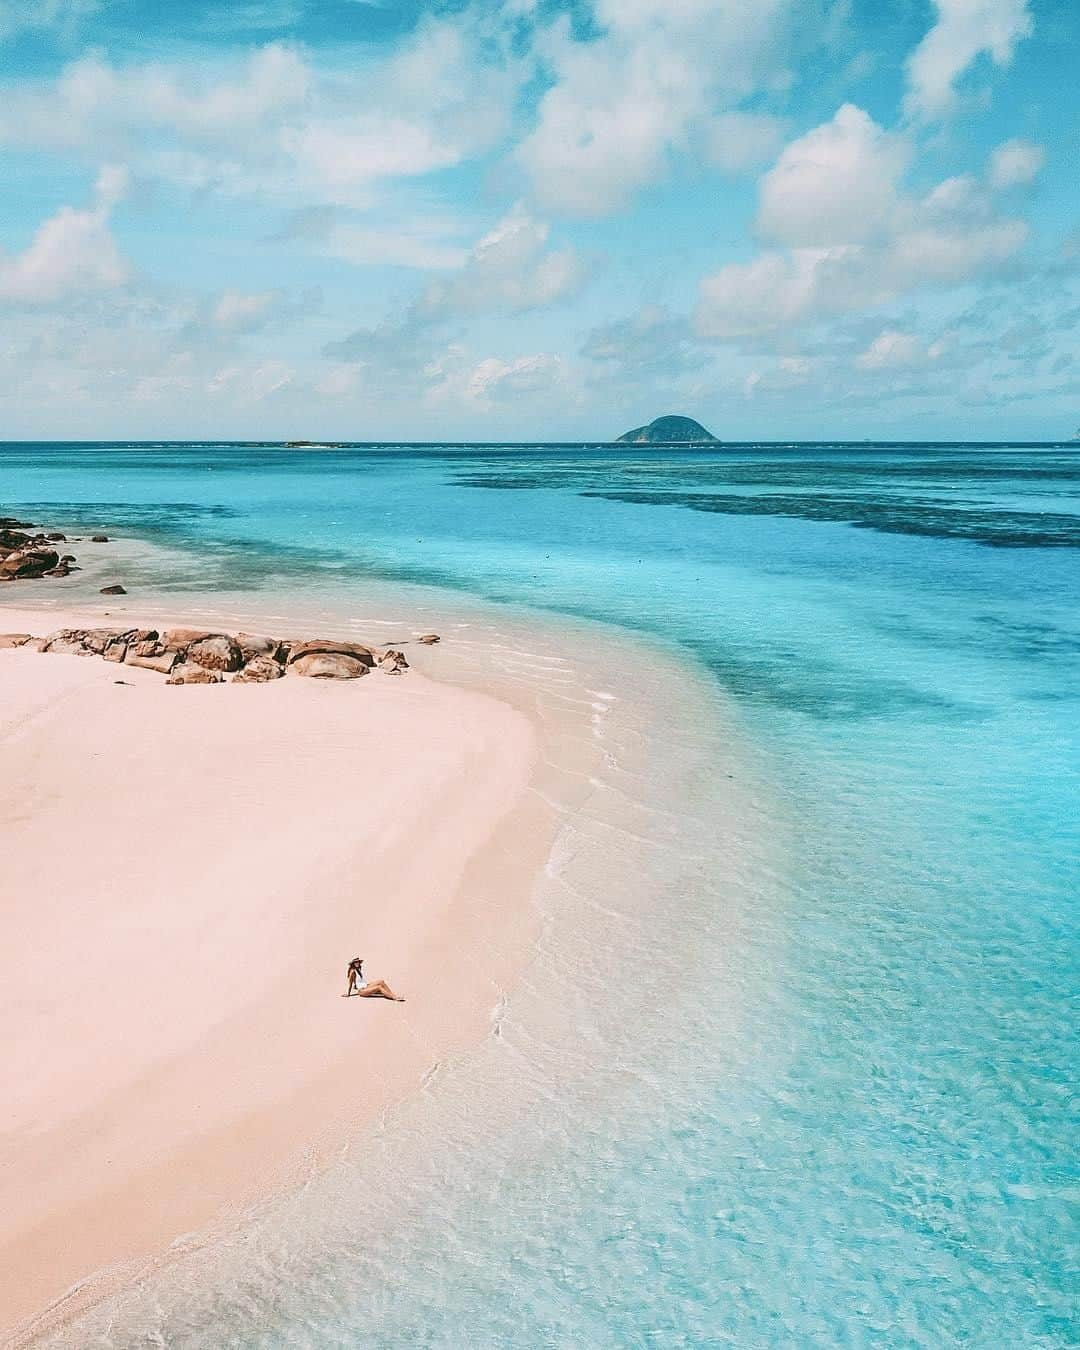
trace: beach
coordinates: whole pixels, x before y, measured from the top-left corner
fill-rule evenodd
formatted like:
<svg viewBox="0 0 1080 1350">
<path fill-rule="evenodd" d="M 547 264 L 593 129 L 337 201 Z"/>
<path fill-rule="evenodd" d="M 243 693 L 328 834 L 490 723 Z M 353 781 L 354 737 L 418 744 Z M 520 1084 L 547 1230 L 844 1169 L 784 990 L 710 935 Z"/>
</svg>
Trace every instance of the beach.
<svg viewBox="0 0 1080 1350">
<path fill-rule="evenodd" d="M 310 680 L 172 688 L 158 672 L 50 652 L 1 651 L 4 863 L 4 977 L 22 1001 L 9 1016 L 12 1112 L 51 1113 L 50 1130 L 4 1130 L 3 1190 L 25 1207 L 10 1220 L 23 1339 L 50 1350 L 220 1350 L 487 1345 L 841 1344 L 860 1336 L 902 1345 L 1071 1343 L 1072 1175 L 1075 956 L 1077 551 L 1064 521 L 1048 546 L 1046 497 L 1075 501 L 1075 450 L 731 445 L 706 452 L 434 447 L 297 452 L 235 444 L 9 446 L 0 457 L 3 508 L 67 535 L 80 572 L 0 588 L 0 631 L 174 626 L 401 647 L 411 668 L 340 684 Z M 407 998 L 403 1005 L 340 998 L 352 955 Z M 110 1101 L 125 1175 L 163 1178 L 126 1207 L 105 1122 Z M 205 1132 L 184 1074 L 216 1083 Z M 482 727 L 520 727 L 528 750 L 492 744 Z M 95 1185 L 117 1229 L 99 1252 Z M 428 880 L 411 870 L 419 856 L 445 860 Z M 498 823 L 487 794 L 512 779 Z M 447 840 L 449 813 L 480 838 Z M 29 677 L 17 715 L 7 694 Z"/>
<path fill-rule="evenodd" d="M 482 1035 L 532 934 L 530 870 L 546 856 L 553 812 L 528 797 L 537 753 L 537 732 L 523 714 L 495 698 L 428 679 L 420 669 L 353 682 L 283 679 L 264 686 L 169 687 L 156 672 L 26 648 L 0 652 L 0 732 L 5 764 L 0 804 L 4 824 L 2 1050 L 6 1090 L 0 1177 L 0 1300 L 6 1335 L 101 1270 L 121 1277 L 177 1240 L 315 1167 L 340 1140 L 408 1093 L 445 1055 Z M 4 606 L 2 629 L 37 632 L 89 622 L 87 610 L 47 613 Z M 344 1000 L 346 963 L 359 953 L 366 977 L 386 979 L 407 1001 Z"/>
</svg>

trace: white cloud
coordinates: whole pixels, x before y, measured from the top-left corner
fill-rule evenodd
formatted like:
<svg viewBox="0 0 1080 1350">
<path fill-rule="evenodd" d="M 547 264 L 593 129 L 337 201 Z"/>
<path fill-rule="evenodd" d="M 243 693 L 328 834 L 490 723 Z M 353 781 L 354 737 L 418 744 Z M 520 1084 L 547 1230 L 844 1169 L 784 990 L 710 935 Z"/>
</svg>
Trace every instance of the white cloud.
<svg viewBox="0 0 1080 1350">
<path fill-rule="evenodd" d="M 556 394 L 563 399 L 576 397 L 570 371 L 563 357 L 545 352 L 507 360 L 491 357 L 472 365 L 465 362 L 459 348 L 450 348 L 444 360 L 434 363 L 427 372 L 433 381 L 429 396 L 434 402 L 456 402 L 486 411 L 498 405 L 539 406 Z"/>
<path fill-rule="evenodd" d="M 879 236 L 896 212 L 897 183 L 906 168 L 908 150 L 903 141 L 888 134 L 861 109 L 845 103 L 831 120 L 790 143 L 762 180 L 757 225 L 764 237 L 798 248 L 861 243 Z"/>
<path fill-rule="evenodd" d="M 313 61 L 297 46 L 273 41 L 240 60 L 230 55 L 194 67 L 190 61 L 114 64 L 100 54 L 86 56 L 67 66 L 53 84 L 9 88 L 0 109 L 0 143 L 21 148 L 77 149 L 100 155 L 103 145 L 142 174 L 198 190 L 366 205 L 374 185 L 450 167 L 496 143 L 506 132 L 522 71 L 478 20 L 468 13 L 425 21 L 390 57 L 371 57 L 366 65 L 345 70 Z"/>
<path fill-rule="evenodd" d="M 589 268 L 573 249 L 549 250 L 547 246 L 550 230 L 546 222 L 537 221 L 520 202 L 486 235 L 480 239 L 459 271 L 449 278 L 431 283 L 417 305 L 418 313 L 430 319 L 485 313 L 518 313 L 544 307 L 577 292 L 585 282 Z"/>
<path fill-rule="evenodd" d="M 1033 23 L 1026 0 L 935 0 L 936 22 L 907 60 L 908 93 L 905 98 L 905 108 L 910 115 L 921 118 L 937 118 L 948 112 L 954 101 L 956 82 L 980 55 L 987 54 L 999 67 L 1008 64 L 1018 42 L 1032 33 Z"/>
<path fill-rule="evenodd" d="M 758 230 L 788 249 L 767 251 L 748 262 L 729 264 L 702 282 L 695 321 L 699 336 L 728 339 L 767 333 L 788 325 L 883 304 L 904 293 L 933 285 L 959 285 L 1008 260 L 1028 237 L 1023 221 L 998 218 L 983 185 L 970 174 L 947 179 L 920 199 L 905 194 L 901 178 L 908 155 L 903 143 L 888 135 L 862 111 L 846 104 L 829 123 L 808 133 L 786 148 L 775 167 L 762 178 Z"/>
<path fill-rule="evenodd" d="M 754 369 L 745 379 L 743 389 L 745 397 L 750 398 L 759 393 L 782 393 L 806 385 L 810 378 L 813 370 L 812 362 L 806 357 L 784 357 L 773 367 L 764 371 Z"/>
<path fill-rule="evenodd" d="M 855 360 L 856 366 L 864 370 L 888 370 L 921 368 L 939 361 L 944 351 L 944 346 L 940 341 L 931 343 L 912 333 L 891 329 L 884 329 Z"/>
<path fill-rule="evenodd" d="M 550 28 L 538 49 L 553 82 L 539 102 L 536 125 L 516 149 L 517 160 L 529 178 L 533 198 L 546 208 L 584 215 L 600 215 L 622 206 L 635 191 L 661 175 L 672 152 L 684 148 L 694 131 L 707 130 L 716 114 L 730 108 L 755 87 L 762 56 L 776 36 L 779 21 L 787 9 L 786 0 L 761 0 L 752 6 L 713 0 L 595 0 L 594 16 L 600 32 L 586 40 L 575 40 L 565 22 Z"/>
<path fill-rule="evenodd" d="M 1002 191 L 1019 186 L 1026 186 L 1034 182 L 1042 168 L 1045 158 L 1045 152 L 1040 146 L 1015 138 L 997 147 L 991 154 L 988 175 L 991 186 Z"/>
<path fill-rule="evenodd" d="M 0 252 L 0 300 L 30 306 L 52 304 L 77 295 L 119 287 L 129 280 L 131 270 L 117 247 L 109 228 L 110 213 L 127 188 L 126 172 L 112 165 L 102 169 L 95 185 L 93 204 L 85 208 L 63 207 L 40 225 L 26 249 L 12 257 Z"/>
</svg>

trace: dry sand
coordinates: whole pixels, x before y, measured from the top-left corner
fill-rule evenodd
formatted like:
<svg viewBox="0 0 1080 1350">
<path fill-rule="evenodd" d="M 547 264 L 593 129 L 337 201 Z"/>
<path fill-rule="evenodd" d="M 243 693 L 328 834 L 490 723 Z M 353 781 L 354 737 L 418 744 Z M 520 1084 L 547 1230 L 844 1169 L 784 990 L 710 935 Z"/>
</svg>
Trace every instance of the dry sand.
<svg viewBox="0 0 1080 1350">
<path fill-rule="evenodd" d="M 287 678 L 265 686 L 168 687 L 161 676 L 103 660 L 0 650 L 0 1082 L 4 1083 L 0 1165 L 0 1341 L 105 1267 L 126 1275 L 181 1236 L 227 1216 L 318 1162 L 346 1133 L 410 1092 L 432 1064 L 481 1035 L 531 936 L 530 884 L 550 845 L 551 812 L 528 790 L 538 749 L 532 721 L 497 699 L 408 673 L 343 683 Z M 357 953 L 408 1002 L 343 999 L 346 961 Z M 5 608 L 0 630 L 41 632 L 88 618 Z"/>
</svg>

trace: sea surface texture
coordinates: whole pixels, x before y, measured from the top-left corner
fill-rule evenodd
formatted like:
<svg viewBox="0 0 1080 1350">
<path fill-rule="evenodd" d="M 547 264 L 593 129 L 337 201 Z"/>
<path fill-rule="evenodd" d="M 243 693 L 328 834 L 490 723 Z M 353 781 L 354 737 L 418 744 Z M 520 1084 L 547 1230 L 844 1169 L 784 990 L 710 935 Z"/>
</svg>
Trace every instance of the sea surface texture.
<svg viewBox="0 0 1080 1350">
<path fill-rule="evenodd" d="M 538 954 L 479 1049 L 436 1071 L 426 1089 L 296 1195 L 268 1206 L 226 1239 L 181 1259 L 56 1340 L 75 1347 L 290 1347 L 1066 1347 L 1080 1344 L 1076 1080 L 1080 847 L 1080 448 L 1074 446 L 742 445 L 692 451 L 629 447 L 366 447 L 297 451 L 259 445 L 0 446 L 0 504 L 52 523 L 93 526 L 167 545 L 173 559 L 139 584 L 174 593 L 178 608 L 225 587 L 260 598 L 289 586 L 336 606 L 396 585 L 479 633 L 515 632 L 509 664 L 570 684 L 592 641 L 625 642 L 621 692 L 592 680 L 610 767 L 583 817 L 560 839 L 538 898 L 545 920 Z M 534 623 L 533 654 L 517 650 Z"/>
</svg>

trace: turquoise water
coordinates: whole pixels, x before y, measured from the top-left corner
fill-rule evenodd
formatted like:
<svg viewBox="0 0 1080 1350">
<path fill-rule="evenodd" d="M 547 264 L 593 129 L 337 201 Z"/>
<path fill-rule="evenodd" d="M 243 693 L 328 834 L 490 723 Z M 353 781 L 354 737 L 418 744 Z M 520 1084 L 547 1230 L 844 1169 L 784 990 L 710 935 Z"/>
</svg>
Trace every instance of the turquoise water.
<svg viewBox="0 0 1080 1350">
<path fill-rule="evenodd" d="M 259 446 L 12 446 L 0 447 L 0 510 L 144 537 L 182 550 L 180 564 L 149 582 L 179 592 L 300 585 L 339 594 L 377 580 L 420 584 L 521 613 L 526 606 L 628 629 L 683 655 L 715 693 L 683 720 L 669 708 L 655 773 L 686 813 L 639 861 L 658 919 L 647 933 L 580 929 L 545 952 L 551 981 L 592 979 L 575 1021 L 538 1037 L 551 987 L 524 991 L 502 1031 L 526 1099 L 545 1108 L 494 1118 L 477 1147 L 476 1099 L 506 1071 L 488 1054 L 444 1087 L 267 1229 L 237 1241 L 215 1271 L 155 1292 L 73 1344 L 233 1346 L 1068 1346 L 1080 1343 L 1075 1100 L 1080 751 L 1080 448 L 1065 446 L 729 446 L 703 453 L 576 447 L 393 447 L 297 452 Z M 748 855 L 733 888 L 712 853 L 713 779 L 731 768 L 752 780 L 756 819 L 777 847 Z M 754 763 L 727 764 L 721 723 L 732 715 Z M 437 1114 L 439 1146 L 405 1175 L 402 1148 L 429 1138 Z M 379 1219 L 379 1237 L 356 1234 L 356 1204 Z M 641 953 L 642 971 L 604 961 Z"/>
</svg>

